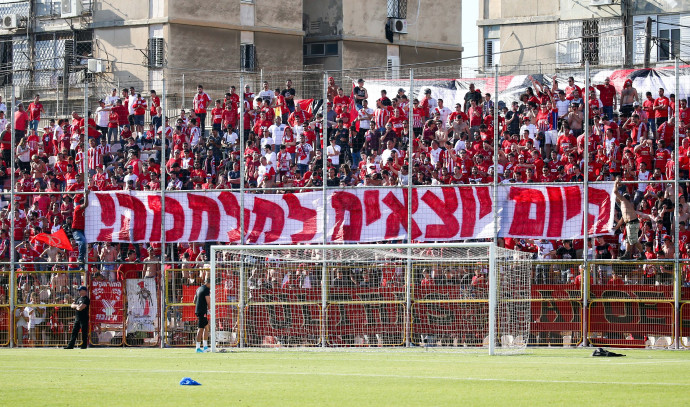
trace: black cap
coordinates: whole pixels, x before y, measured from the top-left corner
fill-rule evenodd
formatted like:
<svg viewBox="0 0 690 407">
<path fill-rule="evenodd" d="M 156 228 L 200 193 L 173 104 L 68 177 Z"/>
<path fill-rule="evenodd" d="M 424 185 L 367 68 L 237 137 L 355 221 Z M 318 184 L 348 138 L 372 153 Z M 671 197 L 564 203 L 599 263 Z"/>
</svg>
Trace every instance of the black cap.
<svg viewBox="0 0 690 407">
<path fill-rule="evenodd" d="M 80 291 L 84 290 L 82 291 L 88 291 L 86 286 L 80 286 L 78 290 Z"/>
</svg>

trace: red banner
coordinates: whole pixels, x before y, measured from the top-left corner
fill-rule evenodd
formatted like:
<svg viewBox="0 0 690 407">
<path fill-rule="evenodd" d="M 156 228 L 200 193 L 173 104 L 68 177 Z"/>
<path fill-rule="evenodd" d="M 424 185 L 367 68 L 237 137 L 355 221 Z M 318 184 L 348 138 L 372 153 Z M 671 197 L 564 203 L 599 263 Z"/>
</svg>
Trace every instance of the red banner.
<svg viewBox="0 0 690 407">
<path fill-rule="evenodd" d="M 451 241 L 492 237 L 494 229 L 493 196 L 491 187 L 429 187 L 413 189 L 408 201 L 408 189 L 366 189 L 328 190 L 326 198 L 327 224 L 325 229 L 328 241 L 342 243 L 406 239 L 408 228 L 413 239 L 419 241 Z M 192 192 L 174 192 L 166 194 L 164 215 L 160 194 L 150 192 L 119 191 L 91 193 L 87 210 L 87 241 L 140 242 L 157 242 L 161 240 L 161 222 L 165 223 L 166 242 L 240 242 L 240 195 L 229 191 L 204 193 Z M 524 185 L 499 185 L 500 236 L 558 239 L 581 238 L 583 230 L 582 202 L 583 196 L 580 186 L 550 187 Z M 268 244 L 322 243 L 323 239 L 323 195 L 321 191 L 303 193 L 244 195 L 244 228 L 247 243 Z M 614 201 L 612 197 L 612 183 L 589 187 L 589 236 L 610 233 L 613 223 Z M 408 211 L 412 213 L 408 226 Z"/>
<path fill-rule="evenodd" d="M 121 282 L 93 281 L 90 287 L 90 319 L 91 323 L 108 324 L 122 324 L 123 320 L 123 291 Z"/>
</svg>

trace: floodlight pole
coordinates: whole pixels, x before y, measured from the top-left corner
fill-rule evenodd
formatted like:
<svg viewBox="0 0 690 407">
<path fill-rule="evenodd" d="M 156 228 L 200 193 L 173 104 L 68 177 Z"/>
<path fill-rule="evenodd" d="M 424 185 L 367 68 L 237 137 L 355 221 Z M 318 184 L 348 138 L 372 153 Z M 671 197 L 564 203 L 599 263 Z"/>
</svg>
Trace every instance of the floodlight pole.
<svg viewBox="0 0 690 407">
<path fill-rule="evenodd" d="M 15 257 L 15 242 L 14 238 L 15 222 L 15 205 L 16 205 L 14 193 L 15 179 L 15 174 L 16 170 L 15 165 L 17 140 L 15 134 L 15 126 L 16 88 L 12 82 L 9 112 L 9 118 L 11 125 L 11 132 L 10 139 L 12 140 L 11 145 L 10 181 L 11 185 L 10 190 L 10 201 L 9 205 L 10 213 L 10 252 L 10 282 L 9 286 L 10 292 L 9 300 L 10 304 L 10 313 L 8 320 L 13 322 L 14 318 L 15 304 L 17 300 Z M 16 331 L 16 327 L 14 323 L 10 323 L 10 328 L 9 332 L 10 336 L 9 345 L 13 348 L 14 340 L 14 335 Z"/>
<path fill-rule="evenodd" d="M 328 162 L 327 158 L 328 134 L 327 108 L 328 72 L 324 70 L 323 81 L 323 114 L 322 135 L 321 139 L 322 145 L 322 201 L 323 216 L 322 220 L 323 224 L 323 237 L 322 241 L 325 246 L 328 243 L 327 222 L 327 209 L 328 205 L 327 200 L 327 180 Z M 327 327 L 326 318 L 327 314 L 326 310 L 328 297 L 328 274 L 326 261 L 327 249 L 321 250 L 322 264 L 321 289 L 321 347 L 326 347 Z"/>
<path fill-rule="evenodd" d="M 166 132 L 167 128 L 166 123 L 166 110 L 167 106 L 166 91 L 166 84 L 165 75 L 163 75 L 162 82 L 162 101 L 161 106 L 162 110 L 161 137 L 161 149 L 160 160 L 161 176 L 160 180 L 161 210 L 161 236 L 160 245 L 161 249 L 160 260 L 160 271 L 159 275 L 163 277 L 165 270 L 165 254 L 166 234 L 165 197 L 165 192 L 166 188 L 165 179 L 166 147 Z M 167 320 L 167 316 L 165 312 L 166 308 L 166 295 L 160 295 L 160 347 L 164 348 L 165 328 L 165 324 Z M 160 280 L 162 285 L 167 285 L 167 280 L 163 278 Z M 159 292 L 164 293 L 164 290 L 159 290 Z M 172 281 L 176 281 L 173 277 Z"/>
<path fill-rule="evenodd" d="M 245 146 L 244 133 L 244 96 L 242 92 L 244 88 L 244 76 L 240 74 L 240 94 L 243 95 L 239 97 L 239 132 L 238 136 L 239 140 L 240 188 L 240 206 L 239 223 L 238 228 L 240 232 L 240 244 L 245 244 L 245 238 L 246 232 L 244 227 L 245 215 L 244 211 L 245 201 L 245 193 L 244 189 L 245 181 L 245 169 L 244 150 Z M 244 337 L 245 325 L 244 320 L 245 312 L 245 297 L 246 283 L 244 265 L 244 253 L 240 252 L 239 278 L 240 282 L 238 312 L 238 348 L 244 348 Z"/>
<path fill-rule="evenodd" d="M 589 167 L 589 140 L 590 128 L 588 120 L 589 114 L 589 106 L 590 68 L 589 61 L 585 60 L 585 88 L 583 92 L 587 95 L 583 98 L 584 108 L 584 140 L 583 183 L 583 206 L 582 210 L 583 222 L 583 254 L 584 268 L 581 277 L 581 288 L 583 300 L 582 315 L 582 345 L 587 347 L 588 341 L 587 337 L 588 333 L 588 305 L 590 286 L 590 272 L 588 258 L 588 245 L 589 227 L 588 223 L 589 203 L 588 185 Z"/>
<path fill-rule="evenodd" d="M 679 349 L 680 331 L 680 326 L 681 320 L 680 316 L 681 274 L 679 258 L 679 221 L 678 217 L 679 209 L 679 195 L 680 191 L 679 178 L 679 127 L 680 123 L 679 119 L 680 105 L 679 107 L 680 95 L 679 68 L 679 60 L 676 56 L 675 63 L 675 103 L 674 110 L 675 114 L 674 121 L 674 187 L 673 191 L 674 201 L 674 288 L 674 313 L 675 317 L 674 330 L 674 349 Z"/>
<path fill-rule="evenodd" d="M 412 148 L 414 139 L 413 120 L 413 101 L 414 71 L 410 68 L 409 81 L 410 87 L 408 101 L 408 150 L 407 154 L 408 166 L 408 175 L 407 190 L 408 194 L 407 229 L 407 243 L 412 243 L 411 238 L 412 210 L 412 179 Z M 411 248 L 407 248 L 407 254 L 406 281 L 405 286 L 406 290 L 405 327 L 405 347 L 411 346 L 411 312 L 413 276 L 412 269 Z"/>
</svg>

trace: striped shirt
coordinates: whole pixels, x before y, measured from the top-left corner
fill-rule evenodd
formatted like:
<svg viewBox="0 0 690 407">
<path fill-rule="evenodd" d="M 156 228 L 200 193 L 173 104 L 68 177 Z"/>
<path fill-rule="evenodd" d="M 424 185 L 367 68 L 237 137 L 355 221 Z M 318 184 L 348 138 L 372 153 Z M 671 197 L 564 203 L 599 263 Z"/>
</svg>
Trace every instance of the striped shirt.
<svg viewBox="0 0 690 407">
<path fill-rule="evenodd" d="M 374 118 L 375 128 L 377 129 L 381 128 L 384 128 L 390 117 L 390 113 L 387 109 L 383 108 L 377 108 L 374 112 Z"/>
</svg>

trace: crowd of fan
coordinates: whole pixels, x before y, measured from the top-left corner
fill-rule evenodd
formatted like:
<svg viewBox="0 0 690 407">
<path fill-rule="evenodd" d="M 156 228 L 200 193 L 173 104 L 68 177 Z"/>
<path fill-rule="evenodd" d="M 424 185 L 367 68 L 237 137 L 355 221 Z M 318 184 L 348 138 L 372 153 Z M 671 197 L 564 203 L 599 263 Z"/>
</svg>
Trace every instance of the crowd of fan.
<svg viewBox="0 0 690 407">
<path fill-rule="evenodd" d="M 9 261 L 10 218 L 14 218 L 15 251 L 28 272 L 35 261 L 72 262 L 61 267 L 78 269 L 88 253 L 89 263 L 114 262 L 98 269 L 108 279 L 123 279 L 127 275 L 144 275 L 144 266 L 123 270 L 121 263 L 160 259 L 161 249 L 156 245 L 87 245 L 82 234 L 74 234 L 73 251 L 54 249 L 29 239 L 39 233 L 66 229 L 68 236 L 83 230 L 83 196 L 64 192 L 83 190 L 86 179 L 91 191 L 128 190 L 179 190 L 238 189 L 242 183 L 256 193 L 329 186 L 449 185 L 491 183 L 496 171 L 500 183 L 564 182 L 607 181 L 616 177 L 633 182 L 624 184 L 642 217 L 641 234 L 645 258 L 673 258 L 673 191 L 669 184 L 648 182 L 674 179 L 673 154 L 679 154 L 679 172 L 682 179 L 688 179 L 690 142 L 685 136 L 690 120 L 686 99 L 680 99 L 680 111 L 676 115 L 674 95 L 666 97 L 663 89 L 641 95 L 628 79 L 619 93 L 608 79 L 583 91 L 572 79 L 561 89 L 555 76 L 550 87 L 534 81 L 518 101 L 506 104 L 470 85 L 463 101 L 449 108 L 428 89 L 418 98 L 409 97 L 402 88 L 394 96 L 369 94 L 362 79 L 348 92 L 329 78 L 325 119 L 300 100 L 289 79 L 283 89 L 272 89 L 266 81 L 256 94 L 247 86 L 239 94 L 234 86 L 215 100 L 199 85 L 190 110 L 182 108 L 177 116 L 163 118 L 160 99 L 152 89 L 145 97 L 133 88 L 113 90 L 86 119 L 74 111 L 69 118 L 51 119 L 48 127 L 38 129 L 44 110 L 38 94 L 29 105 L 18 104 L 14 113 L 14 135 L 0 99 L 0 127 L 6 129 L 0 137 L 2 182 L 21 194 L 1 212 L 0 260 Z M 506 247 L 535 252 L 537 258 L 582 258 L 585 252 L 592 258 L 605 259 L 615 257 L 624 233 L 597 240 L 585 251 L 581 240 L 570 243 L 505 238 L 502 242 Z M 179 244 L 169 255 L 173 261 L 205 262 L 203 245 Z M 688 233 L 684 227 L 690 212 L 682 189 L 679 213 L 682 258 L 688 258 Z M 9 186 L 12 149 L 15 154 L 15 185 Z M 682 142 L 676 148 L 673 133 L 677 122 Z M 239 121 L 243 124 L 244 151 L 240 151 Z M 494 150 L 494 122 L 498 123 L 498 150 Z M 584 168 L 585 143 L 589 152 L 589 166 Z M 240 161 L 245 163 L 245 180 L 241 180 Z M 584 117 L 584 103 L 589 105 L 589 117 Z M 147 270 L 147 276 L 157 276 L 158 270 Z M 590 128 L 588 141 L 584 136 L 585 125 Z M 327 179 L 322 178 L 323 165 L 327 166 Z M 409 108 L 413 123 L 409 127 Z M 412 157 L 407 156 L 410 142 Z"/>
</svg>

